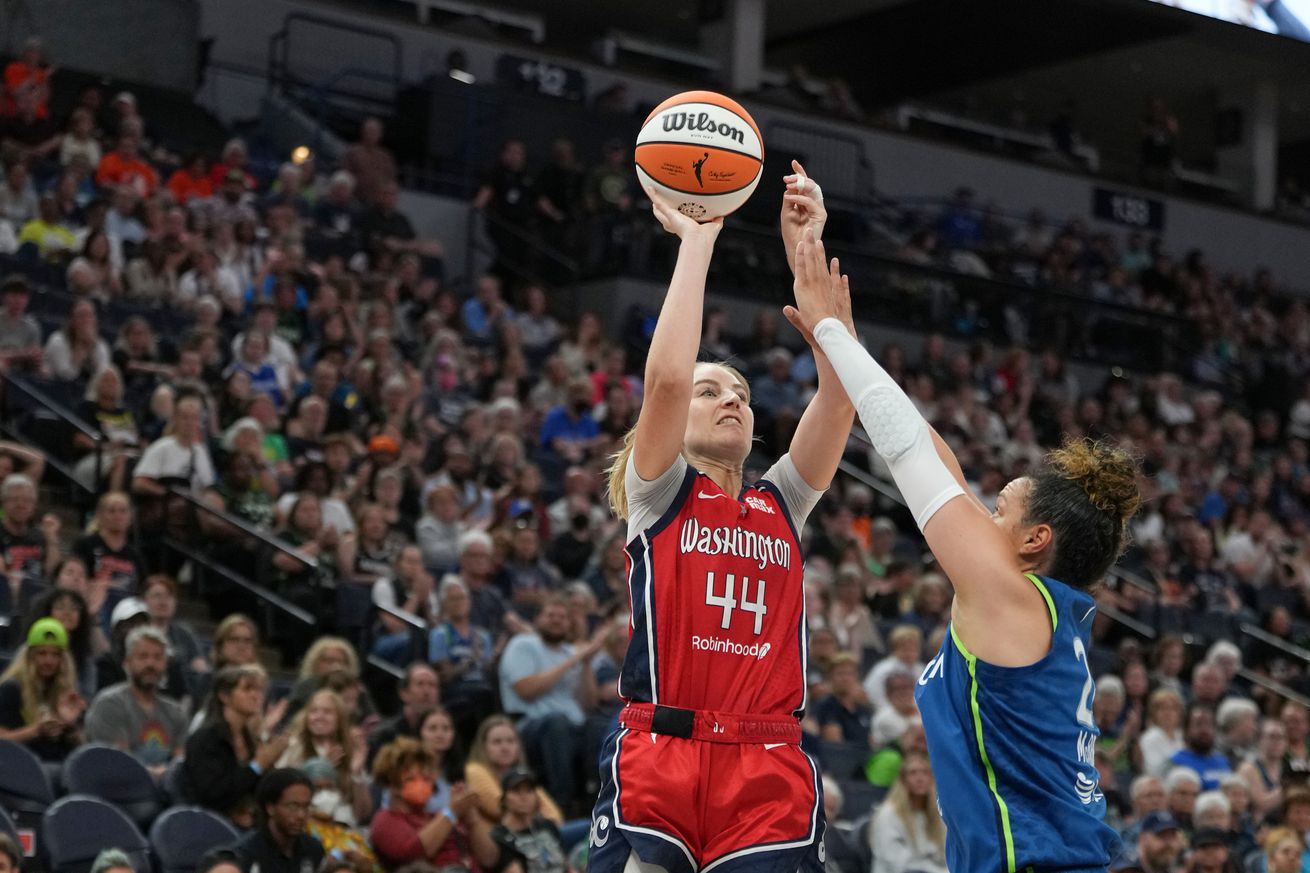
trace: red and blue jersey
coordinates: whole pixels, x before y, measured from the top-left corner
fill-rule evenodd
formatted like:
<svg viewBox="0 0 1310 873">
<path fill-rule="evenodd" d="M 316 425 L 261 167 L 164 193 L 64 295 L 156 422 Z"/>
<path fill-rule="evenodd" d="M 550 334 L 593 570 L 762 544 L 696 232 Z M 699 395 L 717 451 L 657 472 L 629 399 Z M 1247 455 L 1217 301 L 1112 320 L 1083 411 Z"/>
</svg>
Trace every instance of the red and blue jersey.
<svg viewBox="0 0 1310 873">
<path fill-rule="evenodd" d="M 806 633 L 802 557 L 799 538 L 781 490 L 766 477 L 735 496 L 725 493 L 712 479 L 687 465 L 676 497 L 656 522 L 635 533 L 626 547 L 631 607 L 631 641 L 620 678 L 619 694 L 627 700 L 689 709 L 763 715 L 800 715 L 806 704 Z"/>
</svg>

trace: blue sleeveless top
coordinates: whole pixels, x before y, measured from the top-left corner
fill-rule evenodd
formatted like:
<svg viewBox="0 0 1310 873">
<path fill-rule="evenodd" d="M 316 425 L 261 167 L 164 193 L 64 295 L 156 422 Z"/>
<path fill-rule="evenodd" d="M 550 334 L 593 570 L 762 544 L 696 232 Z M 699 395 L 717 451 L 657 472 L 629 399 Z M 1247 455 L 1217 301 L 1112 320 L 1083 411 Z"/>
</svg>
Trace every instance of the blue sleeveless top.
<svg viewBox="0 0 1310 873">
<path fill-rule="evenodd" d="M 1091 597 L 1056 580 L 1028 575 L 1048 604 L 1053 629 L 1051 649 L 1040 661 L 1022 668 L 999 667 L 974 658 L 952 629 L 938 654 L 925 667 L 916 688 L 943 817 L 947 826 L 946 861 L 951 873 L 1041 873 L 1048 870 L 1104 872 L 1119 846 L 1117 833 L 1103 823 L 1106 802 L 1099 788 L 1093 753 L 1099 733 L 1091 713 L 1095 686 L 1086 657 L 1095 606 Z"/>
</svg>

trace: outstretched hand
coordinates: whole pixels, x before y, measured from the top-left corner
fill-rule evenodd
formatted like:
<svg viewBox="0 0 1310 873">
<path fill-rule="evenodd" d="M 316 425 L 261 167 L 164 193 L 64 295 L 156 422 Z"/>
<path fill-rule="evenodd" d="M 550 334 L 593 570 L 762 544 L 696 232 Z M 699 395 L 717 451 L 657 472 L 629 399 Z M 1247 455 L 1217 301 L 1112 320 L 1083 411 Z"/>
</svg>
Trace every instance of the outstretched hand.
<svg viewBox="0 0 1310 873">
<path fill-rule="evenodd" d="M 796 247 L 794 291 L 797 305 L 784 307 L 784 315 L 802 334 L 810 345 L 814 345 L 813 330 L 820 321 L 830 317 L 836 317 L 854 334 L 848 276 L 841 275 L 839 260 L 834 257 L 827 263 L 823 243 L 815 238 L 813 232 L 807 229 Z"/>
<path fill-rule="evenodd" d="M 677 236 L 682 240 L 702 239 L 712 245 L 723 227 L 723 218 L 719 217 L 704 223 L 700 223 L 669 205 L 657 195 L 649 186 L 642 185 L 652 204 L 652 211 L 657 220 L 666 231 Z"/>
<path fill-rule="evenodd" d="M 791 161 L 793 173 L 783 177 L 786 188 L 782 201 L 781 222 L 784 240 L 789 249 L 793 248 L 806 228 L 813 230 L 816 239 L 821 238 L 828 216 L 823 200 L 823 194 L 818 182 L 809 176 L 798 160 Z"/>
</svg>

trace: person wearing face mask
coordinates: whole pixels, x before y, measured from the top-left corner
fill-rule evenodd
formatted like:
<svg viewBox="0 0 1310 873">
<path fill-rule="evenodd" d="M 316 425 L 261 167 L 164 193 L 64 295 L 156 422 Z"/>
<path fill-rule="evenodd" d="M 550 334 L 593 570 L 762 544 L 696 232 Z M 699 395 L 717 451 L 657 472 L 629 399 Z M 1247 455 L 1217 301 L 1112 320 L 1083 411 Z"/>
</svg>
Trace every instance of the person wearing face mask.
<svg viewBox="0 0 1310 873">
<path fill-rule="evenodd" d="M 313 789 L 305 831 L 320 843 L 325 852 L 350 862 L 357 871 L 378 871 L 377 859 L 364 834 L 355 827 L 355 817 L 348 793 L 343 791 L 337 768 L 327 758 L 308 759 L 300 768 L 311 782 Z"/>
<path fill-rule="evenodd" d="M 424 861 L 439 868 L 445 865 L 462 865 L 499 868 L 502 852 L 491 836 L 490 824 L 477 814 L 477 795 L 461 782 L 452 786 L 448 805 L 435 815 L 425 809 L 434 791 L 435 765 L 433 757 L 416 740 L 401 737 L 379 751 L 374 763 L 374 781 L 389 791 L 391 804 L 374 817 L 370 834 L 373 845 L 384 866 L 392 868 L 415 861 Z"/>
<path fill-rule="evenodd" d="M 303 709 L 292 719 L 289 731 L 291 737 L 286 750 L 276 764 L 282 767 L 304 767 L 310 759 L 322 759 L 330 762 L 335 774 L 334 786 L 344 801 L 339 810 L 334 807 L 332 818 L 349 827 L 368 821 L 373 809 L 366 772 L 367 746 L 363 730 L 351 727 L 347 704 L 334 690 L 323 688 L 313 694 Z"/>
<path fill-rule="evenodd" d="M 585 377 L 579 377 L 569 384 L 566 402 L 549 412 L 543 422 L 540 435 L 541 447 L 568 464 L 580 464 L 585 462 L 593 449 L 601 443 L 599 424 L 591 414 L 592 407 L 593 387 Z"/>
</svg>

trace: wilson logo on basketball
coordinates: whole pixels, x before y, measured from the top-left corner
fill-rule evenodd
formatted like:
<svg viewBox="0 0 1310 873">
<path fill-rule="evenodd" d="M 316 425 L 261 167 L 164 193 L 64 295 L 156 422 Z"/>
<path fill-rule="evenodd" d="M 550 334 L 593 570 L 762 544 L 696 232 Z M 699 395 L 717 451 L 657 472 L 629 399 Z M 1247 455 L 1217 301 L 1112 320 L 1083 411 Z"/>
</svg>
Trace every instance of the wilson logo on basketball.
<svg viewBox="0 0 1310 873">
<path fill-rule="evenodd" d="M 745 143 L 744 131 L 725 122 L 715 122 L 707 112 L 694 113 L 677 112 L 665 114 L 662 119 L 664 132 L 671 132 L 685 129 L 689 131 L 700 131 L 718 134 L 731 139 L 738 143 Z"/>
</svg>

